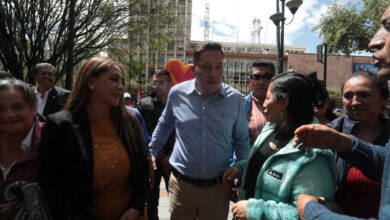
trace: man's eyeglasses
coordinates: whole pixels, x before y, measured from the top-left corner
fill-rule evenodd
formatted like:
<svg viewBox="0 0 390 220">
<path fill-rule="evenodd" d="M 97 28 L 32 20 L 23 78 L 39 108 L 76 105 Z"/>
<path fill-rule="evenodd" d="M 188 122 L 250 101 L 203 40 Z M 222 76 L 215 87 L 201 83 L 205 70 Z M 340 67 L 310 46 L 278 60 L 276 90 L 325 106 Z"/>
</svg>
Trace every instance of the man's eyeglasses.
<svg viewBox="0 0 390 220">
<path fill-rule="evenodd" d="M 260 80 L 271 80 L 274 75 L 275 74 L 269 73 L 265 73 L 263 74 L 253 74 L 249 75 L 250 79 L 253 80 L 257 81 Z"/>
</svg>

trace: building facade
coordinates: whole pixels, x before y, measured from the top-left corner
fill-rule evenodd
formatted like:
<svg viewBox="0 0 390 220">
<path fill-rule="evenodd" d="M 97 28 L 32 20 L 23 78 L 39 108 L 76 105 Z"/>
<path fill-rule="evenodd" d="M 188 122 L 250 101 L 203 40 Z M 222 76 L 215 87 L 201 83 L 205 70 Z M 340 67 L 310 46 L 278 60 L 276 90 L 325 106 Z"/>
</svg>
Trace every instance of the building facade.
<svg viewBox="0 0 390 220">
<path fill-rule="evenodd" d="M 187 51 L 189 47 L 190 39 L 191 35 L 192 9 L 192 0 L 169 0 L 169 10 L 174 13 L 174 22 L 166 27 L 169 32 L 174 36 L 166 46 L 165 50 L 157 52 L 150 50 L 148 43 L 148 33 L 146 32 L 141 35 L 140 38 L 146 39 L 144 47 L 139 47 L 134 51 L 134 55 L 135 61 L 142 63 L 142 68 L 140 68 L 142 79 L 142 81 L 148 81 L 151 75 L 158 69 L 164 68 L 164 64 L 168 62 L 170 59 L 174 59 L 187 60 Z M 148 0 L 151 1 L 156 1 L 154 0 Z"/>
<path fill-rule="evenodd" d="M 196 47 L 205 42 L 201 41 L 191 41 L 192 4 L 192 0 L 170 0 L 170 7 L 175 13 L 177 23 L 170 27 L 176 34 L 174 41 L 168 44 L 165 52 L 161 54 L 157 54 L 158 59 L 154 61 L 149 60 L 150 55 L 144 50 L 139 51 L 139 59 L 145 61 L 144 68 L 140 69 L 143 82 L 147 82 L 152 74 L 158 69 L 164 68 L 165 63 L 172 59 L 178 59 L 187 64 L 193 63 L 193 53 Z M 254 61 L 262 59 L 267 59 L 273 62 L 277 67 L 277 46 L 272 44 L 229 42 L 221 42 L 225 54 L 224 69 L 225 81 L 245 93 L 249 91 L 247 80 L 250 66 Z M 373 66 L 371 57 L 361 56 L 328 56 L 327 72 L 326 77 L 328 87 L 339 88 L 349 74 L 354 72 L 359 65 Z M 311 72 L 316 71 L 319 79 L 325 79 L 323 63 L 317 62 L 317 55 L 306 53 L 306 48 L 303 46 L 285 45 L 284 48 L 285 53 L 284 58 L 284 71 L 292 70 L 306 74 Z"/>
<path fill-rule="evenodd" d="M 308 53 L 300 54 L 302 53 L 291 53 L 293 54 L 288 54 L 286 63 L 288 68 L 289 67 L 297 72 L 306 73 L 306 74 L 315 71 L 317 72 L 317 77 L 322 80 L 326 78 L 326 83 L 328 87 L 339 89 L 348 76 L 354 72 L 358 71 L 362 69 L 368 68 L 372 71 L 376 73 L 377 69 L 373 64 L 373 60 L 371 56 L 356 56 L 334 55 L 328 55 L 327 60 L 327 67 L 326 76 L 325 78 L 324 71 L 324 64 L 317 62 L 317 55 Z"/>
</svg>

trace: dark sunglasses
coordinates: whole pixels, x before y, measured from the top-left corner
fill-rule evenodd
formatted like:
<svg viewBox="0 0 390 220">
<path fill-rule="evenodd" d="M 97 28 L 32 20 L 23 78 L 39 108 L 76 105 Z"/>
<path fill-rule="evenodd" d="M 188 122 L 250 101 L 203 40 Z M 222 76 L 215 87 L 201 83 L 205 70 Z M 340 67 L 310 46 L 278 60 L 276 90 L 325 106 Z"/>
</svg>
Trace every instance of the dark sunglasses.
<svg viewBox="0 0 390 220">
<path fill-rule="evenodd" d="M 253 80 L 271 80 L 274 75 L 275 74 L 269 73 L 265 73 L 263 74 L 253 74 L 249 75 L 250 79 Z"/>
</svg>

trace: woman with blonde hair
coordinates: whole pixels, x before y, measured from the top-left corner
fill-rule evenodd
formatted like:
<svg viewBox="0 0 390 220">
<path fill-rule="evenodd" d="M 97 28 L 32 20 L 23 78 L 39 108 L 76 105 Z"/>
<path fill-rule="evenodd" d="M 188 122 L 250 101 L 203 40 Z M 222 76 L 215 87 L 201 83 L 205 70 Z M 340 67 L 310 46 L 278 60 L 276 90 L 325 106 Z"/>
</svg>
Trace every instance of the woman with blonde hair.
<svg viewBox="0 0 390 220">
<path fill-rule="evenodd" d="M 136 219 L 142 214 L 149 185 L 148 180 L 148 167 L 147 154 L 141 130 L 136 118 L 125 107 L 123 98 L 124 88 L 124 73 L 120 64 L 110 58 L 100 57 L 94 57 L 89 59 L 82 65 L 73 89 L 64 109 L 58 113 L 48 116 L 47 128 L 43 132 L 39 155 L 39 179 L 42 190 L 52 215 L 56 219 Z"/>
</svg>

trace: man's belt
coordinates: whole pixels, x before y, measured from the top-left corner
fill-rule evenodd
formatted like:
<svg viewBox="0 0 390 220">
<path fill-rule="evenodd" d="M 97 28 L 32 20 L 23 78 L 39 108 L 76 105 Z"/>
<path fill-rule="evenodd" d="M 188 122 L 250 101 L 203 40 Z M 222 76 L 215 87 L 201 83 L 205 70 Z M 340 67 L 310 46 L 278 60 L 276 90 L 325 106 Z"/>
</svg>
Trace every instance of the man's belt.
<svg viewBox="0 0 390 220">
<path fill-rule="evenodd" d="M 209 179 L 195 179 L 184 175 L 177 171 L 176 169 L 172 168 L 172 174 L 177 178 L 186 182 L 199 186 L 212 186 L 222 182 L 223 178 L 223 176 L 222 175 L 215 178 Z"/>
</svg>

